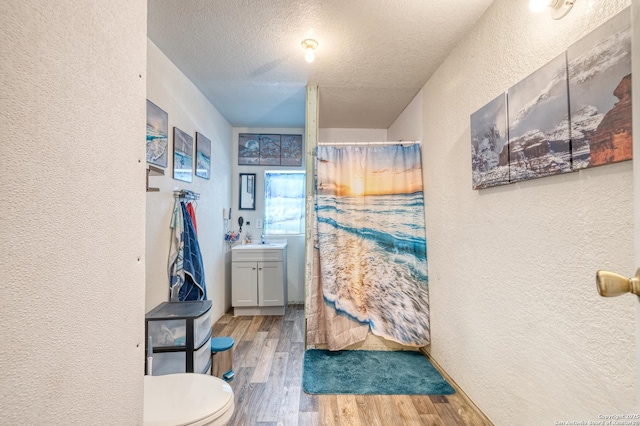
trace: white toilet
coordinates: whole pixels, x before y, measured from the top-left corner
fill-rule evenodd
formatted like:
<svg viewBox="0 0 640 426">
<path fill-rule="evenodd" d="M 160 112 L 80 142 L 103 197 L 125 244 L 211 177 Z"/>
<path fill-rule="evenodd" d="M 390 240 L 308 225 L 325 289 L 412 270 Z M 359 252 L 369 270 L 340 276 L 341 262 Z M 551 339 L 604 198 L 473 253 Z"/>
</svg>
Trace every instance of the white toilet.
<svg viewBox="0 0 640 426">
<path fill-rule="evenodd" d="M 157 376 L 144 375 L 144 405 L 143 424 L 149 426 L 210 426 L 227 425 L 233 414 L 235 408 L 233 391 L 227 382 L 217 377 L 204 374 L 182 373 Z"/>
</svg>

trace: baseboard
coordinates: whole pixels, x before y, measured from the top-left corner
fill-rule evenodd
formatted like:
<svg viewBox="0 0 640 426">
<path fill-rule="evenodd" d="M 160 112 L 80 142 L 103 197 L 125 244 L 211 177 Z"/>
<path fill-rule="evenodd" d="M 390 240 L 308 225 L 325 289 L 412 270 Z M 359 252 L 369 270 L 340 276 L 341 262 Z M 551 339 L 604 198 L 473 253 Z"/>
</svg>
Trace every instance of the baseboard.
<svg viewBox="0 0 640 426">
<path fill-rule="evenodd" d="M 486 414 L 479 408 L 451 377 L 439 364 L 431 355 L 431 354 L 426 351 L 426 347 L 421 347 L 420 350 L 429 360 L 432 364 L 451 385 L 461 397 L 471 408 L 475 410 L 477 415 L 482 417 L 488 424 L 493 424 Z"/>
<path fill-rule="evenodd" d="M 255 307 L 239 307 L 235 306 L 233 311 L 233 315 L 236 316 L 284 316 L 286 312 L 284 306 L 277 306 Z"/>
</svg>

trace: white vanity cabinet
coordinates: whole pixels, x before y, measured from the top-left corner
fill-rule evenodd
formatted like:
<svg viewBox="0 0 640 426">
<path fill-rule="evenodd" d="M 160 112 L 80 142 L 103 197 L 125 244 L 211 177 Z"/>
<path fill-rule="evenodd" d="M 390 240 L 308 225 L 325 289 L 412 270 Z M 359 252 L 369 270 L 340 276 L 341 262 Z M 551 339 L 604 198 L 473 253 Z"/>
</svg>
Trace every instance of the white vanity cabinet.
<svg viewBox="0 0 640 426">
<path fill-rule="evenodd" d="M 287 298 L 286 267 L 286 243 L 272 243 L 268 244 L 239 245 L 232 248 L 232 305 L 234 309 L 234 315 L 284 315 Z"/>
</svg>

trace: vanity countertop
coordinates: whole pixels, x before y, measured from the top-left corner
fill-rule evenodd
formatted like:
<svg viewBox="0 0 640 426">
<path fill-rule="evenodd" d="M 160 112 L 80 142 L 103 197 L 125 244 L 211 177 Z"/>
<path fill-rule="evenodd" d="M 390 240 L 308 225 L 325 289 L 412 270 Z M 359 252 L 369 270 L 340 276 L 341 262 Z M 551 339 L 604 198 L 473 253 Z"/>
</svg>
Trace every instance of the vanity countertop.
<svg viewBox="0 0 640 426">
<path fill-rule="evenodd" d="M 232 247 L 232 250 L 249 250 L 272 249 L 284 249 L 287 245 L 287 243 L 275 242 L 265 242 L 267 243 L 262 243 L 242 244 L 238 244 Z"/>
</svg>

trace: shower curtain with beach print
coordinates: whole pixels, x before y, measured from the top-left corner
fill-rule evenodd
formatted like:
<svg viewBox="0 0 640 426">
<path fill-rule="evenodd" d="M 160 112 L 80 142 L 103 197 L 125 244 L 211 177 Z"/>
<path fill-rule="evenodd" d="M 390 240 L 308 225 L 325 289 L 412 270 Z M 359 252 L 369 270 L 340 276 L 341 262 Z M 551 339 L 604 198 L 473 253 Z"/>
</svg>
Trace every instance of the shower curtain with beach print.
<svg viewBox="0 0 640 426">
<path fill-rule="evenodd" d="M 345 147 L 319 146 L 316 151 L 316 209 L 321 288 L 324 303 L 333 308 L 338 316 L 349 318 L 355 325 L 366 325 L 373 334 L 409 346 L 424 346 L 430 342 L 428 286 L 423 190 L 420 145 L 415 144 L 408 146 L 349 146 Z M 356 332 L 357 339 L 363 340 L 362 334 Z"/>
</svg>

